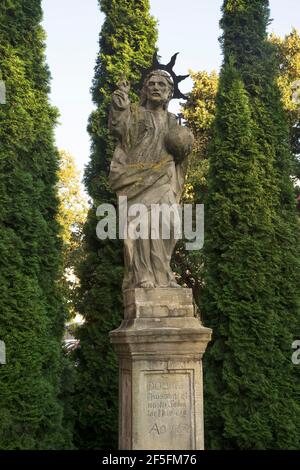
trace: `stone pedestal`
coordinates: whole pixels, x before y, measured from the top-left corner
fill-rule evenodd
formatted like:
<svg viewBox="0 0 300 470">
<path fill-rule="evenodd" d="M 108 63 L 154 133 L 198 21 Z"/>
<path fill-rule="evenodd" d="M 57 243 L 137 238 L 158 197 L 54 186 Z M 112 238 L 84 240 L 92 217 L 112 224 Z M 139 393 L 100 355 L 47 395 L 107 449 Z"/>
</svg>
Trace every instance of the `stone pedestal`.
<svg viewBox="0 0 300 470">
<path fill-rule="evenodd" d="M 124 296 L 125 318 L 120 327 L 109 334 L 119 359 L 119 407 L 119 449 L 124 450 L 200 450 L 204 448 L 203 413 L 202 358 L 211 336 L 211 330 L 203 326 L 196 315 L 191 289 L 158 288 L 154 289 L 137 289 L 125 291 Z"/>
</svg>

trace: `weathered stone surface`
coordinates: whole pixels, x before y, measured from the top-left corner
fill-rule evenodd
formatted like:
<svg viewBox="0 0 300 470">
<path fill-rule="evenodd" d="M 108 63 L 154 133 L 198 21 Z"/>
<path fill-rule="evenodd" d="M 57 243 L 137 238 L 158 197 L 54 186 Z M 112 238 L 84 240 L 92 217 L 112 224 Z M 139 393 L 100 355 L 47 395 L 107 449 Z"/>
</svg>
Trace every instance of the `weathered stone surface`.
<svg viewBox="0 0 300 470">
<path fill-rule="evenodd" d="M 171 317 L 193 317 L 195 313 L 195 309 L 193 303 L 192 291 L 188 289 L 165 289 L 167 288 L 145 289 L 138 288 L 125 291 L 124 294 L 125 319 L 136 318 L 148 318 Z"/>
<path fill-rule="evenodd" d="M 191 153 L 194 139 L 190 130 L 179 125 L 174 114 L 168 113 L 168 105 L 174 94 L 174 84 L 166 71 L 156 70 L 150 73 L 145 80 L 139 105 L 130 103 L 129 96 L 130 85 L 126 80 L 121 80 L 117 89 L 112 96 L 109 124 L 111 132 L 119 139 L 111 164 L 109 178 L 110 186 L 118 195 L 127 201 L 126 222 L 128 233 L 124 233 L 124 253 L 125 271 L 123 290 L 139 287 L 145 288 L 160 287 L 178 287 L 174 274 L 170 266 L 171 257 L 177 241 L 176 233 L 180 227 L 180 213 L 178 206 L 183 189 L 187 167 L 187 157 Z M 154 204 L 171 208 L 174 215 L 166 222 L 166 216 L 158 217 L 156 224 L 153 219 L 152 212 Z M 137 213 L 129 215 L 130 211 L 137 203 L 144 207 L 141 219 L 142 236 L 134 236 Z M 164 228 L 168 228 L 168 236 L 163 236 Z"/>
<path fill-rule="evenodd" d="M 190 130 L 179 125 L 175 116 L 168 112 L 168 105 L 174 94 L 179 97 L 178 82 L 174 84 L 166 70 L 151 70 L 144 82 L 139 104 L 131 104 L 129 98 L 130 85 L 126 80 L 122 79 L 112 97 L 109 124 L 110 129 L 118 140 L 111 164 L 109 178 L 111 187 L 125 204 L 120 213 L 125 212 L 126 224 L 120 223 L 124 245 L 125 275 L 123 285 L 125 316 L 121 326 L 109 335 L 119 358 L 120 374 L 120 394 L 119 435 L 120 449 L 186 450 L 203 449 L 204 443 L 203 421 L 202 356 L 211 337 L 211 330 L 203 327 L 194 304 L 191 290 L 179 288 L 170 265 L 171 257 L 176 244 L 180 219 L 179 202 L 182 194 L 187 166 L 187 157 L 191 152 L 194 138 Z M 136 217 L 136 204 L 139 204 L 142 236 L 135 231 Z M 173 217 L 160 211 L 162 207 L 172 208 Z M 157 220 L 151 216 L 154 205 L 159 210 Z M 165 228 L 170 229 L 165 237 Z"/>
<path fill-rule="evenodd" d="M 119 357 L 120 373 L 120 416 L 119 439 L 120 449 L 171 450 L 188 450 L 203 449 L 204 445 L 203 416 L 202 357 L 211 336 L 211 330 L 203 327 L 199 318 L 191 315 L 191 311 L 195 312 L 191 290 L 187 289 L 135 289 L 124 294 L 125 319 L 119 328 L 111 333 L 111 340 Z M 144 309 L 151 308 L 154 315 L 150 318 L 144 314 Z M 162 307 L 169 311 L 169 316 L 161 316 Z"/>
</svg>

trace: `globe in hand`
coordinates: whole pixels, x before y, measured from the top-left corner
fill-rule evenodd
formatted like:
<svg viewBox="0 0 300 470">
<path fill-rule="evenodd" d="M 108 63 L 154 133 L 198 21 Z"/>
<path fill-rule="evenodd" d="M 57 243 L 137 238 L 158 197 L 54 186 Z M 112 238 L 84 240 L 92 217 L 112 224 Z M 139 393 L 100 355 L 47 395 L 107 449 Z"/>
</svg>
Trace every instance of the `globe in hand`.
<svg viewBox="0 0 300 470">
<path fill-rule="evenodd" d="M 170 130 L 165 139 L 165 144 L 168 151 L 173 156 L 176 163 L 179 163 L 191 153 L 193 146 L 194 141 L 194 137 L 191 131 L 187 127 L 179 125 Z"/>
</svg>

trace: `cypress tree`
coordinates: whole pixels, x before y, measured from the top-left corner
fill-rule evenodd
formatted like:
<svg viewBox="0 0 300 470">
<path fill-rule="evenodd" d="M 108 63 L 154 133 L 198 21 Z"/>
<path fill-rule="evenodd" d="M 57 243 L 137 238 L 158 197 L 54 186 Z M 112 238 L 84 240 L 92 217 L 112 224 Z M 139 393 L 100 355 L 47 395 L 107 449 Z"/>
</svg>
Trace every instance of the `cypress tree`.
<svg viewBox="0 0 300 470">
<path fill-rule="evenodd" d="M 70 445 L 68 432 L 62 427 L 63 407 L 59 399 L 62 364 L 61 346 L 65 311 L 57 283 L 60 275 L 61 257 L 58 225 L 56 221 L 57 204 L 56 189 L 56 178 L 58 155 L 54 145 L 53 129 L 57 118 L 57 112 L 48 102 L 49 82 L 49 72 L 44 59 L 44 33 L 40 25 L 42 19 L 41 0 L 3 0 L 0 7 L 0 79 L 5 82 L 7 102 L 0 106 L 0 310 L 1 317 L 0 338 L 6 342 L 7 364 L 0 369 L 1 392 L 0 397 L 0 449 L 60 449 Z"/>
<path fill-rule="evenodd" d="M 75 401 L 77 413 L 77 419 L 75 429 L 75 443 L 79 449 L 109 449 L 117 446 L 118 415 L 118 371 L 116 358 L 109 341 L 108 332 L 119 326 L 123 316 L 122 297 L 123 260 L 122 245 L 118 240 L 99 241 L 96 236 L 96 207 L 102 203 L 115 203 L 116 199 L 108 185 L 107 177 L 114 144 L 108 132 L 108 113 L 111 96 L 123 74 L 132 84 L 131 99 L 136 101 L 141 69 L 150 65 L 154 51 L 157 37 L 156 24 L 150 13 L 149 0 L 99 0 L 101 11 L 106 15 L 99 39 L 100 52 L 96 62 L 95 73 L 92 89 L 92 97 L 97 109 L 91 114 L 88 127 L 91 138 L 91 158 L 85 173 L 85 184 L 92 201 L 92 205 L 85 228 L 84 257 L 77 270 L 80 284 L 77 294 L 77 308 L 86 321 L 76 334 L 80 341 L 80 349 L 75 353 L 77 364 L 77 384 Z"/>
<path fill-rule="evenodd" d="M 209 153 L 210 165 L 206 206 L 205 273 L 205 286 L 202 302 L 205 324 L 214 330 L 213 341 L 205 355 L 205 410 L 207 447 L 214 449 L 300 449 L 299 432 L 297 428 L 300 416 L 299 395 L 299 370 L 291 361 L 293 335 L 299 333 L 299 288 L 299 223 L 296 218 L 294 191 L 290 176 L 293 159 L 290 151 L 288 121 L 283 111 L 276 79 L 277 64 L 273 45 L 268 42 L 266 30 L 269 20 L 268 0 L 224 0 L 221 25 L 224 31 L 222 42 L 224 57 L 219 86 L 214 133 Z"/>
</svg>

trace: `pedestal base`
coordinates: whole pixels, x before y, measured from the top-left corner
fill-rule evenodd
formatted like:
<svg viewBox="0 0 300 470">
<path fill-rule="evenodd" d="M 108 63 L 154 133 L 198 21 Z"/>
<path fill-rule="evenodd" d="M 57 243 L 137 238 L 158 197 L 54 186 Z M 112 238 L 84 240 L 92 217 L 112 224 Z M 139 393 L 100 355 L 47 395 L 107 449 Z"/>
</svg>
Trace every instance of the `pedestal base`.
<svg viewBox="0 0 300 470">
<path fill-rule="evenodd" d="M 195 314 L 191 289 L 138 289 L 126 291 L 124 295 L 125 319 L 117 330 L 111 332 L 110 337 L 119 358 L 120 380 L 119 402 L 120 406 L 119 425 L 119 449 L 124 450 L 200 450 L 204 448 L 203 412 L 202 357 L 211 336 L 211 330 L 203 327 L 200 320 Z"/>
</svg>

